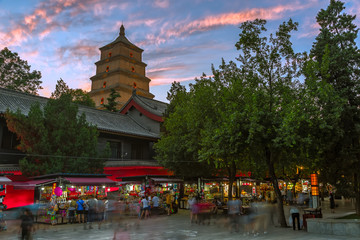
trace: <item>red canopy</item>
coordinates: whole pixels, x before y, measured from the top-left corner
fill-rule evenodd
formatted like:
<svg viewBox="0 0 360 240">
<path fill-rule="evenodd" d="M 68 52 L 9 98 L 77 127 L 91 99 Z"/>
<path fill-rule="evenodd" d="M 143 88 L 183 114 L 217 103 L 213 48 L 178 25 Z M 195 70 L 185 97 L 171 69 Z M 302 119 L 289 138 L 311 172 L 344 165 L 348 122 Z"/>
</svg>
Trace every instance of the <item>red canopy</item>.
<svg viewBox="0 0 360 240">
<path fill-rule="evenodd" d="M 97 186 L 106 185 L 114 185 L 117 183 L 105 177 L 97 178 L 93 178 L 87 177 L 89 178 L 83 177 L 85 178 L 79 177 L 65 177 L 64 179 L 68 180 L 71 184 L 78 185 L 93 185 Z"/>
<path fill-rule="evenodd" d="M 169 171 L 170 170 L 163 168 L 165 167 L 151 166 L 123 166 L 121 167 L 105 167 L 104 169 L 104 173 L 106 174 L 110 174 L 109 178 L 115 181 L 121 181 L 121 178 L 124 177 L 145 176 L 147 175 L 166 176 L 174 176 L 173 172 Z"/>
<path fill-rule="evenodd" d="M 13 185 L 15 189 L 33 189 L 37 186 L 43 184 L 47 184 L 55 182 L 57 182 L 53 179 L 41 179 L 37 180 L 33 180 L 24 182 L 12 182 L 11 185 Z"/>
</svg>

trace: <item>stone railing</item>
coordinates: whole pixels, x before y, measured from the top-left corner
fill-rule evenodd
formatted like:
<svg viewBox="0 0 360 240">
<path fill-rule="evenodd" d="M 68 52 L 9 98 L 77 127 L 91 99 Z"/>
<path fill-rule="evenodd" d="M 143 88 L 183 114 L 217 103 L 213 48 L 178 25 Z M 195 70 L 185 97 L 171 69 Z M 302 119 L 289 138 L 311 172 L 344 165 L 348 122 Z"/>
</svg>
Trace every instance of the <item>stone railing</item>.
<svg viewBox="0 0 360 240">
<path fill-rule="evenodd" d="M 342 236 L 354 236 L 359 237 L 360 235 L 360 220 L 356 219 L 329 219 L 313 218 L 311 219 L 306 219 L 307 223 L 307 231 L 312 233 L 327 234 Z"/>
</svg>

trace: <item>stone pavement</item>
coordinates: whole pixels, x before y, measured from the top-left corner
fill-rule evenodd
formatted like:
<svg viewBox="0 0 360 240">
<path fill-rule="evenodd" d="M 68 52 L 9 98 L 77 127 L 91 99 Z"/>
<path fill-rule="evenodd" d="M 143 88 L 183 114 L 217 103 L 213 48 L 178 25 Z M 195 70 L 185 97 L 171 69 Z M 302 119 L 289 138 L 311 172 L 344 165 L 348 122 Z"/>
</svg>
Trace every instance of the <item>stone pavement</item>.
<svg viewBox="0 0 360 240">
<path fill-rule="evenodd" d="M 304 230 L 298 231 L 293 231 L 292 228 L 282 228 L 274 226 L 269 227 L 267 235 L 263 233 L 255 237 L 253 235 L 243 236 L 243 232 L 235 233 L 230 233 L 229 228 L 229 223 L 225 217 L 221 217 L 216 221 L 212 221 L 211 225 L 203 225 L 191 224 L 189 220 L 189 211 L 180 209 L 179 213 L 171 216 L 155 216 L 149 219 L 139 221 L 135 218 L 124 218 L 120 223 L 120 227 L 116 224 L 111 227 L 109 223 L 105 225 L 99 230 L 97 225 L 94 225 L 94 229 L 88 230 L 84 230 L 84 225 L 78 224 L 67 224 L 54 226 L 40 225 L 40 229 L 35 233 L 34 238 L 39 240 L 52 239 L 74 239 L 79 240 L 84 239 L 88 240 L 95 239 L 114 239 L 114 228 L 117 232 L 117 239 L 146 240 L 168 239 L 171 240 L 194 239 L 198 240 L 219 239 L 223 240 L 234 239 L 259 239 L 280 240 L 284 239 L 299 240 L 310 240 L 314 239 L 325 240 L 340 240 L 345 239 L 354 240 L 359 238 L 353 238 L 330 235 L 321 235 L 308 233 Z M 328 201 L 324 201 L 323 210 L 324 218 L 337 217 L 353 212 L 353 207 L 350 201 L 343 201 L 337 200 L 336 202 L 339 206 L 336 210 L 336 214 L 331 214 L 328 205 Z M 14 240 L 19 238 L 16 232 L 15 225 L 19 224 L 19 221 L 10 221 L 10 229 L 6 232 L 0 232 L 0 239 L 5 239 Z M 288 205 L 285 209 L 287 220 L 288 218 Z M 47 231 L 42 229 L 47 226 Z"/>
</svg>

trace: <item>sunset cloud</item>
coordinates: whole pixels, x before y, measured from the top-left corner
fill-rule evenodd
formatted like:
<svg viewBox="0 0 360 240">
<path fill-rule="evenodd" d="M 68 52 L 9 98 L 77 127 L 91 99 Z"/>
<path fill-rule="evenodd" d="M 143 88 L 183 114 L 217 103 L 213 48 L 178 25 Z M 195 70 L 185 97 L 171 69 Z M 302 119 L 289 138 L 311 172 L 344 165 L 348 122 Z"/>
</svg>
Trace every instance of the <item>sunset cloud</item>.
<svg viewBox="0 0 360 240">
<path fill-rule="evenodd" d="M 154 1 L 154 5 L 155 7 L 164 8 L 168 8 L 170 3 L 169 4 L 169 0 L 156 0 Z"/>
<path fill-rule="evenodd" d="M 40 94 L 48 96 L 55 89 L 56 79 L 63 78 L 71 88 L 81 88 L 89 91 L 91 83 L 89 79 L 97 71 L 94 62 L 99 61 L 100 53 L 99 48 L 115 40 L 118 36 L 122 22 L 126 29 L 126 37 L 134 44 L 144 50 L 142 61 L 147 64 L 146 74 L 151 80 L 152 89 L 163 89 L 157 94 L 166 94 L 166 88 L 174 81 L 183 82 L 192 81 L 203 72 L 211 74 L 211 64 L 219 66 L 223 57 L 227 61 L 235 59 L 238 55 L 235 45 L 239 36 L 241 23 L 258 18 L 269 20 L 267 27 L 270 33 L 275 31 L 276 25 L 291 18 L 299 23 L 299 31 L 293 34 L 294 46 L 300 51 L 308 51 L 318 32 L 315 16 L 321 8 L 325 9 L 330 1 L 312 0 L 296 0 L 292 1 L 278 0 L 237 1 L 229 0 L 218 1 L 210 0 L 184 0 L 180 1 L 160 0 L 141 1 L 123 0 L 38 0 L 34 1 L 21 1 L 21 6 L 17 7 L 17 1 L 1 1 L 0 18 L 0 48 L 7 47 L 17 53 L 31 65 L 32 69 L 41 71 L 44 89 Z M 347 8 L 344 12 L 360 15 L 360 2 L 355 0 L 345 0 Z M 355 22 L 359 24 L 360 17 Z"/>
<path fill-rule="evenodd" d="M 75 43 L 76 44 L 61 47 L 57 49 L 56 54 L 60 60 L 63 64 L 72 64 L 77 61 L 80 60 L 84 59 L 88 60 L 100 55 L 100 53 L 98 49 L 98 45 L 94 43 L 90 43 L 84 40 L 81 40 Z"/>
<path fill-rule="evenodd" d="M 85 21 L 89 21 L 92 17 L 91 12 L 96 16 L 107 14 L 109 9 L 123 8 L 128 4 L 125 2 L 118 4 L 112 0 L 84 0 L 80 1 L 74 0 L 50 0 L 42 2 L 30 13 L 22 16 L 11 26 L 9 26 L 8 31 L 2 39 L 6 39 L 4 45 L 8 46 L 13 45 L 17 46 L 31 38 L 37 37 L 41 40 L 50 34 L 55 31 L 68 29 L 71 25 L 81 24 Z"/>
<path fill-rule="evenodd" d="M 163 44 L 169 39 L 177 38 L 181 37 L 185 37 L 196 33 L 208 31 L 214 29 L 227 25 L 239 25 L 244 22 L 249 20 L 253 20 L 257 18 L 269 20 L 274 20 L 283 18 L 286 12 L 292 12 L 296 11 L 301 10 L 310 6 L 311 5 L 297 2 L 294 3 L 267 8 L 257 8 L 249 9 L 237 12 L 227 13 L 208 16 L 204 18 L 191 21 L 183 21 L 178 23 L 173 27 L 163 27 L 160 34 L 154 34 L 150 33 L 146 35 L 146 39 L 139 44 L 145 45 L 152 44 Z"/>
<path fill-rule="evenodd" d="M 195 80 L 196 77 L 195 76 L 193 77 L 176 78 L 152 78 L 150 84 L 150 86 L 154 86 L 165 85 L 173 83 L 174 81 L 179 82 L 190 81 Z"/>
</svg>

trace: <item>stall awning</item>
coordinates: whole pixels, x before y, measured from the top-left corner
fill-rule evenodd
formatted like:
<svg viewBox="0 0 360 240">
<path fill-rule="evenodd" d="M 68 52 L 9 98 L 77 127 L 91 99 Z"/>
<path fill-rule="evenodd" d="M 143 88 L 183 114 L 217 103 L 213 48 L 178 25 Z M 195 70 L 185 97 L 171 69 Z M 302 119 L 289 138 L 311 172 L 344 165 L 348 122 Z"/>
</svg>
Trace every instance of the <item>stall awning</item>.
<svg viewBox="0 0 360 240">
<path fill-rule="evenodd" d="M 105 185 L 107 186 L 112 185 L 116 185 L 116 182 L 111 180 L 110 179 L 105 177 L 101 178 L 93 178 L 69 177 L 65 177 L 64 179 L 69 181 L 71 184 L 78 185 L 91 185 L 98 186 Z"/>
<path fill-rule="evenodd" d="M 178 179 L 164 178 L 151 178 L 154 182 L 159 183 L 179 183 L 184 181 L 182 179 Z"/>
<path fill-rule="evenodd" d="M 50 184 L 56 182 L 56 180 L 52 179 L 43 179 L 39 180 L 34 180 L 23 182 L 12 182 L 11 185 L 12 185 L 17 189 L 33 189 L 37 186 L 48 184 Z"/>
<path fill-rule="evenodd" d="M 0 185 L 7 184 L 11 183 L 12 182 L 9 178 L 1 176 L 0 179 Z"/>
</svg>

